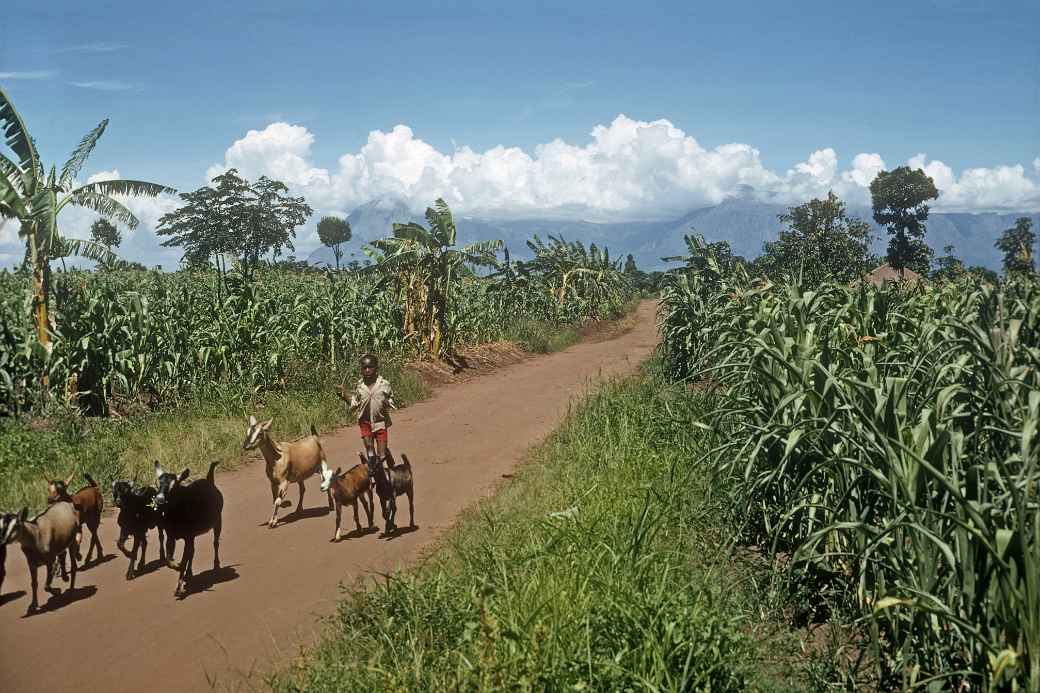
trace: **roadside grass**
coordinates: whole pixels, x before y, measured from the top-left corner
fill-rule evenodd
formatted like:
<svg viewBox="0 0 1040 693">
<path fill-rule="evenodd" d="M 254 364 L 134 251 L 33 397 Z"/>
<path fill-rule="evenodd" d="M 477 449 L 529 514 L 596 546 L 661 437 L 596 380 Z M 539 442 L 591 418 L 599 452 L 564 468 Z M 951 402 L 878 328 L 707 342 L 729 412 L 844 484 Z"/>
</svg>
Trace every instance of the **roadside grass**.
<svg viewBox="0 0 1040 693">
<path fill-rule="evenodd" d="M 506 339 L 514 342 L 530 353 L 544 354 L 560 351 L 578 342 L 581 338 L 577 330 L 571 327 L 563 326 L 555 326 L 550 323 L 539 321 L 529 320 L 520 322 L 506 334 Z"/>
<path fill-rule="evenodd" d="M 715 690 L 801 690 L 805 676 L 789 663 L 798 647 L 791 637 L 765 634 L 761 621 L 770 617 L 757 584 L 766 584 L 730 560 L 720 510 L 711 507 L 710 475 L 700 462 L 712 435 L 693 425 L 713 404 L 706 395 L 667 386 L 654 365 L 641 375 L 607 384 L 581 404 L 496 494 L 467 511 L 436 552 L 420 566 L 389 577 L 368 589 L 348 590 L 321 643 L 268 681 L 275 691 L 406 690 Z"/>
</svg>

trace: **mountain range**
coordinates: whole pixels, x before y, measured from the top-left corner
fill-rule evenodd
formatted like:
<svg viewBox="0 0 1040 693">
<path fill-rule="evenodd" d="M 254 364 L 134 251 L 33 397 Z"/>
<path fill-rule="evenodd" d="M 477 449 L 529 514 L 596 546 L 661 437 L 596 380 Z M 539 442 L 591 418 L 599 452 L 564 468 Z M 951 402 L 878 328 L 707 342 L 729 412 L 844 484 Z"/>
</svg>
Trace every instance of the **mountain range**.
<svg viewBox="0 0 1040 693">
<path fill-rule="evenodd" d="M 532 255 L 525 242 L 537 233 L 544 240 L 549 234 L 609 248 L 612 259 L 632 254 L 639 268 L 648 271 L 669 267 L 661 258 L 685 253 L 684 234 L 701 233 L 709 241 L 728 241 L 734 253 L 751 260 L 761 254 L 764 242 L 775 240 L 781 227 L 776 217 L 788 210 L 788 206 L 735 198 L 716 205 L 693 210 L 678 218 L 660 221 L 637 221 L 602 223 L 532 218 L 497 220 L 455 216 L 459 244 L 496 239 L 502 240 L 514 258 L 525 259 Z M 927 222 L 926 242 L 941 256 L 946 245 L 954 245 L 954 253 L 968 265 L 980 265 L 999 271 L 1003 257 L 993 244 L 1004 230 L 1013 227 L 1016 219 L 1025 215 L 1033 219 L 1034 227 L 1040 233 L 1040 213 L 952 213 L 932 212 Z M 344 246 L 345 256 L 342 262 L 365 258 L 360 248 L 364 243 L 390 235 L 393 223 L 417 222 L 426 225 L 423 215 L 414 213 L 402 201 L 377 200 L 356 208 L 347 217 L 352 229 L 352 240 Z M 871 209 L 851 206 L 847 210 L 848 215 L 870 222 L 874 230 L 873 252 L 884 255 L 888 237 L 882 228 L 873 223 Z M 334 265 L 334 257 L 330 248 L 322 247 L 308 255 L 308 263 Z"/>
</svg>

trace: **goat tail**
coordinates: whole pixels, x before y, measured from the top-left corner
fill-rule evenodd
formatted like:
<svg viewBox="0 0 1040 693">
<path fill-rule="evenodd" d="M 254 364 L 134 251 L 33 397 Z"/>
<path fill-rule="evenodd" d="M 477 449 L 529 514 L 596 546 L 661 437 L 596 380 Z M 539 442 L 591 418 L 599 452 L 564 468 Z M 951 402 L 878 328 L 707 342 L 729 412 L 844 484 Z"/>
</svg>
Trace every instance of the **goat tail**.
<svg viewBox="0 0 1040 693">
<path fill-rule="evenodd" d="M 405 468 L 409 470 L 412 468 L 409 460 L 406 454 L 402 453 L 401 456 L 403 463 Z"/>
<path fill-rule="evenodd" d="M 211 462 L 207 476 L 207 481 L 212 484 L 215 479 L 215 469 L 219 464 L 219 460 Z"/>
<path fill-rule="evenodd" d="M 318 434 L 315 427 L 312 422 L 310 425 L 310 429 L 311 435 L 316 437 L 319 435 Z"/>
<path fill-rule="evenodd" d="M 83 475 L 91 487 L 98 488 L 98 484 L 90 474 L 84 471 Z"/>
</svg>

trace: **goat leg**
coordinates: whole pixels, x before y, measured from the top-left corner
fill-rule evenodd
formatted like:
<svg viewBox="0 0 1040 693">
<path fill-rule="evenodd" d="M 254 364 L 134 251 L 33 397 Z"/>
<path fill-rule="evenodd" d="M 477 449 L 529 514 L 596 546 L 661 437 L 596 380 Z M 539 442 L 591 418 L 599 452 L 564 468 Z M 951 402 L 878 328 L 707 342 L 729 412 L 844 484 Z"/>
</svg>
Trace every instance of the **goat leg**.
<svg viewBox="0 0 1040 693">
<path fill-rule="evenodd" d="M 32 597 L 31 602 L 27 610 L 27 615 L 31 614 L 38 610 L 38 598 L 37 594 L 38 590 L 38 565 L 26 554 L 26 558 L 31 581 Z"/>
<path fill-rule="evenodd" d="M 214 555 L 214 570 L 220 569 L 219 547 L 222 528 L 222 519 L 219 515 L 215 521 L 213 527 L 214 541 L 213 545 Z"/>
<path fill-rule="evenodd" d="M 409 503 L 410 528 L 415 528 L 414 516 L 413 489 L 410 485 L 407 491 L 407 495 Z"/>
<path fill-rule="evenodd" d="M 335 507 L 335 530 L 334 537 L 333 541 L 338 542 L 341 537 L 341 531 L 340 527 L 342 507 L 341 503 L 337 501 Z"/>
<path fill-rule="evenodd" d="M 140 535 L 135 532 L 133 538 L 132 548 L 129 554 L 129 563 L 125 577 L 126 580 L 132 580 L 135 576 L 135 562 L 140 543 Z"/>
<path fill-rule="evenodd" d="M 68 589 L 71 591 L 75 589 L 75 584 L 77 572 L 77 564 L 75 560 L 70 556 L 70 563 L 71 581 Z"/>
<path fill-rule="evenodd" d="M 148 543 L 147 536 L 147 529 L 141 533 L 141 551 L 140 560 L 137 568 L 137 572 L 143 571 L 145 563 L 147 547 Z"/>
<path fill-rule="evenodd" d="M 331 488 L 327 492 L 328 507 L 330 511 L 334 508 L 334 504 L 333 495 Z"/>
<path fill-rule="evenodd" d="M 190 536 L 185 538 L 185 545 L 181 563 L 178 581 L 174 596 L 179 597 L 186 596 L 187 590 L 187 583 L 191 575 L 191 563 L 193 559 L 194 551 L 194 537 Z"/>
<path fill-rule="evenodd" d="M 96 545 L 97 551 L 95 558 L 96 561 L 101 561 L 104 557 L 104 550 L 98 536 L 98 531 L 99 525 L 97 524 L 91 527 L 91 552 Z"/>
<path fill-rule="evenodd" d="M 360 496 L 366 512 L 368 523 L 368 528 L 373 528 L 374 502 L 371 486 L 367 490 L 367 504 L 365 501 L 365 493 Z"/>
<path fill-rule="evenodd" d="M 277 513 L 288 487 L 289 482 L 286 480 L 281 482 L 276 486 L 272 484 L 274 492 L 274 499 L 272 516 L 269 522 L 269 527 L 274 528 L 277 524 Z"/>
<path fill-rule="evenodd" d="M 299 493 L 299 500 L 296 508 L 295 513 L 302 513 L 303 509 L 303 503 L 305 491 L 305 488 L 303 480 L 298 481 Z"/>
</svg>

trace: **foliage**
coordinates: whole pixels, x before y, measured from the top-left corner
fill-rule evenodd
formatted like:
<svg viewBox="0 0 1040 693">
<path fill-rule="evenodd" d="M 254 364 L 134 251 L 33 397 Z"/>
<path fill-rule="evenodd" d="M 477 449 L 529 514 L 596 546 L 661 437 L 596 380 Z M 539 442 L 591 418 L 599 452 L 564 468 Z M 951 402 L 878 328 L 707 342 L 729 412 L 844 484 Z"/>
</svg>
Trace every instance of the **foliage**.
<svg viewBox="0 0 1040 693">
<path fill-rule="evenodd" d="M 319 222 L 317 228 L 319 239 L 322 244 L 332 249 L 336 264 L 336 270 L 340 269 L 340 261 L 343 255 L 342 244 L 348 242 L 351 238 L 351 228 L 348 221 L 334 216 L 325 216 Z"/>
<path fill-rule="evenodd" d="M 931 258 L 931 250 L 923 240 L 926 230 L 925 223 L 929 213 L 928 200 L 936 199 L 939 193 L 932 179 L 920 169 L 912 170 L 906 166 L 889 171 L 880 171 L 870 184 L 874 220 L 880 225 L 885 226 L 892 237 L 888 247 L 888 262 L 895 269 L 909 268 L 923 275 L 927 274 Z"/>
<path fill-rule="evenodd" d="M 944 248 L 945 255 L 936 258 L 936 268 L 931 275 L 932 280 L 949 281 L 955 281 L 961 279 L 967 272 L 963 262 L 958 258 L 954 254 L 955 249 L 953 245 L 946 245 Z"/>
<path fill-rule="evenodd" d="M 1040 283 L 1015 279 L 1001 287 L 972 285 L 967 281 L 915 287 L 824 284 L 815 290 L 752 281 L 738 272 L 710 277 L 692 273 L 674 276 L 663 296 L 663 331 L 670 372 L 681 379 L 709 379 L 723 394 L 722 404 L 707 420 L 725 440 L 714 452 L 718 491 L 725 494 L 743 524 L 743 536 L 793 558 L 787 564 L 792 578 L 861 615 L 881 687 L 1040 689 L 1040 506 L 1035 502 L 1040 473 Z"/>
<path fill-rule="evenodd" d="M 116 227 L 106 219 L 101 218 L 94 221 L 90 228 L 91 241 L 110 249 L 117 247 L 122 243 L 122 236 Z"/>
<path fill-rule="evenodd" d="M 1005 230 L 999 239 L 995 242 L 995 246 L 1004 253 L 1003 266 L 1006 275 L 1018 273 L 1031 273 L 1035 272 L 1034 251 L 1036 237 L 1032 229 L 1032 220 L 1028 217 L 1022 217 L 1017 219 L 1013 228 Z"/>
<path fill-rule="evenodd" d="M 816 199 L 790 209 L 777 217 L 783 226 L 776 241 L 765 243 L 764 254 L 755 261 L 755 268 L 776 282 L 787 277 L 797 277 L 803 286 L 814 287 L 828 281 L 851 282 L 871 269 L 869 247 L 871 236 L 869 223 L 846 216 L 846 204 L 831 191 L 826 200 Z"/>
</svg>

